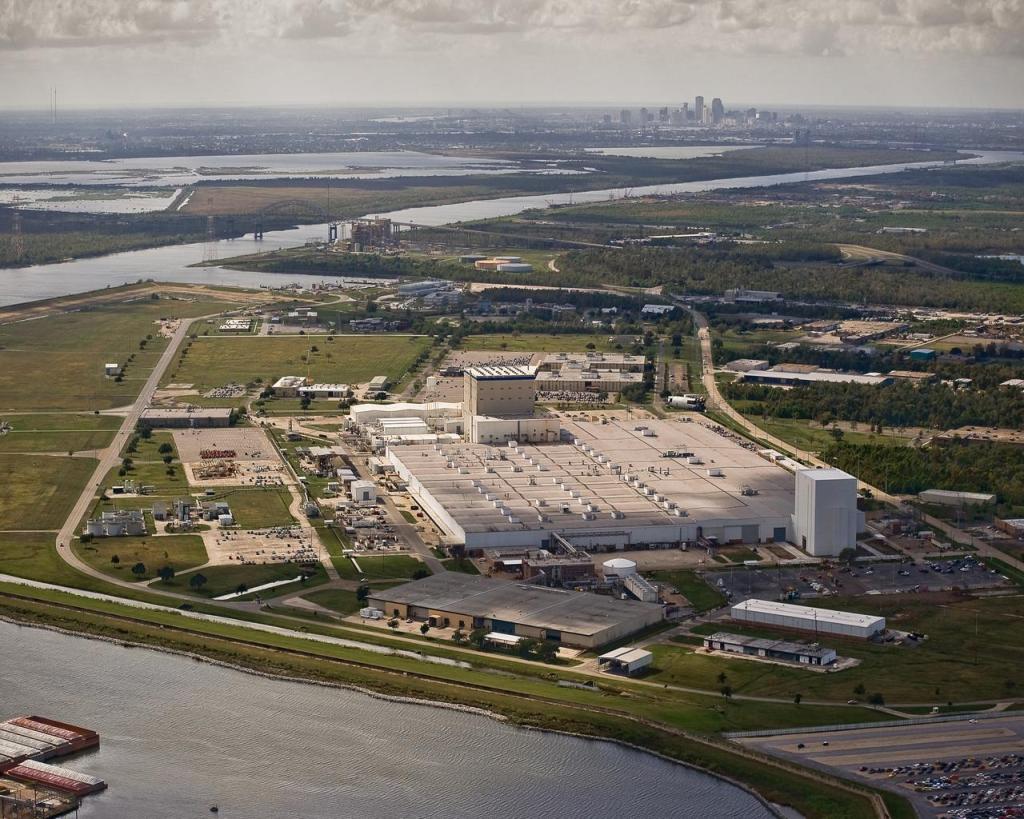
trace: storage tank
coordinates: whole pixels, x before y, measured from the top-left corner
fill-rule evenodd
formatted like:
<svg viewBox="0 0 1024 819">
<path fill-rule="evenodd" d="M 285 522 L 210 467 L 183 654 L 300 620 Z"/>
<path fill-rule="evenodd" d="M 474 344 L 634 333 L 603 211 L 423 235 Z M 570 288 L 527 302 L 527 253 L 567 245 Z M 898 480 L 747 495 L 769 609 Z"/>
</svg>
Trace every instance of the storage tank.
<svg viewBox="0 0 1024 819">
<path fill-rule="evenodd" d="M 624 558 L 613 558 L 603 562 L 602 567 L 605 578 L 612 576 L 622 578 L 637 573 L 637 565 L 634 561 Z"/>
</svg>

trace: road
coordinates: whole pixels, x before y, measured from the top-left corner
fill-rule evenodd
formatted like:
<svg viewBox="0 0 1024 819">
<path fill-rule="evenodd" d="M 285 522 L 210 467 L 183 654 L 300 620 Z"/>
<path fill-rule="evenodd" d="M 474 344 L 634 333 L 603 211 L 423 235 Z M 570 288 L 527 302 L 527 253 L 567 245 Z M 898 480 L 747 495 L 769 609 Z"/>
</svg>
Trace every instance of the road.
<svg viewBox="0 0 1024 819">
<path fill-rule="evenodd" d="M 165 350 L 151 372 L 133 405 L 129 409 L 120 427 L 109 446 L 97 452 L 99 459 L 96 467 L 67 518 L 57 537 L 58 555 L 75 569 L 92 577 L 129 588 L 139 588 L 137 583 L 117 580 L 90 566 L 73 552 L 70 545 L 76 533 L 76 528 L 90 508 L 107 474 L 121 463 L 121 453 L 135 432 L 138 421 L 143 411 L 149 403 L 163 375 L 177 354 L 180 345 L 193 323 L 210 316 L 203 316 L 190 319 L 183 319 L 169 340 Z"/>
<path fill-rule="evenodd" d="M 945 276 L 963 276 L 962 272 L 914 257 L 890 251 L 886 251 L 855 244 L 837 244 L 836 246 L 844 256 L 877 260 L 910 263 L 926 271 Z"/>
</svg>

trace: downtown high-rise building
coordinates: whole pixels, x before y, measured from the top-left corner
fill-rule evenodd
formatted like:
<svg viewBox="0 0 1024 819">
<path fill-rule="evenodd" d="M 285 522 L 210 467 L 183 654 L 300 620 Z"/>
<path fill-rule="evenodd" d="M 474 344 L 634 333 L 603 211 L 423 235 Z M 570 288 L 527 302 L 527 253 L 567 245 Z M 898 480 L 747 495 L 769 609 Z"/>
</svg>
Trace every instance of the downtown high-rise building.
<svg viewBox="0 0 1024 819">
<path fill-rule="evenodd" d="M 694 113 L 695 120 L 697 124 L 704 124 L 704 109 L 705 111 L 704 96 L 695 96 Z"/>
<path fill-rule="evenodd" d="M 713 98 L 711 106 L 711 113 L 710 124 L 720 124 L 724 118 L 725 112 L 723 103 L 720 98 Z"/>
</svg>

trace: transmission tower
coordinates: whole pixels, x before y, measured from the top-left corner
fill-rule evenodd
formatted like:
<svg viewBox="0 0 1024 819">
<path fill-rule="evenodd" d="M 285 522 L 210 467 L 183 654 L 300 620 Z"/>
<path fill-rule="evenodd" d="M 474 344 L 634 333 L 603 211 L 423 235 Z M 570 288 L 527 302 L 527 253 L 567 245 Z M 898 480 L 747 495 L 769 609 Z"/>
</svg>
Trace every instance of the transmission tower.
<svg viewBox="0 0 1024 819">
<path fill-rule="evenodd" d="M 24 238 L 22 232 L 22 217 L 19 210 L 15 208 L 12 215 L 12 248 L 14 260 L 19 262 L 23 257 L 25 252 L 24 243 Z"/>
<path fill-rule="evenodd" d="M 213 214 L 207 215 L 206 236 L 203 258 L 204 261 L 214 261 L 217 257 L 215 224 Z"/>
</svg>

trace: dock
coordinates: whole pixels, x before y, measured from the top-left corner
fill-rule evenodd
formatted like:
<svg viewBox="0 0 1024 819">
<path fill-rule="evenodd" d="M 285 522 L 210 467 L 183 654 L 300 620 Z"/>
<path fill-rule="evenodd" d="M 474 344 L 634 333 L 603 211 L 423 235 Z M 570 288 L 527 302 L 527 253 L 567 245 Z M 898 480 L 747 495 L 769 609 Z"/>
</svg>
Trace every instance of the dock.
<svg viewBox="0 0 1024 819">
<path fill-rule="evenodd" d="M 62 815 L 77 809 L 81 798 L 105 789 L 108 785 L 101 779 L 53 764 L 47 761 L 99 747 L 100 737 L 95 731 L 41 716 L 32 715 L 19 717 L 0 722 L 0 816 L 29 816 L 45 819 Z"/>
</svg>

